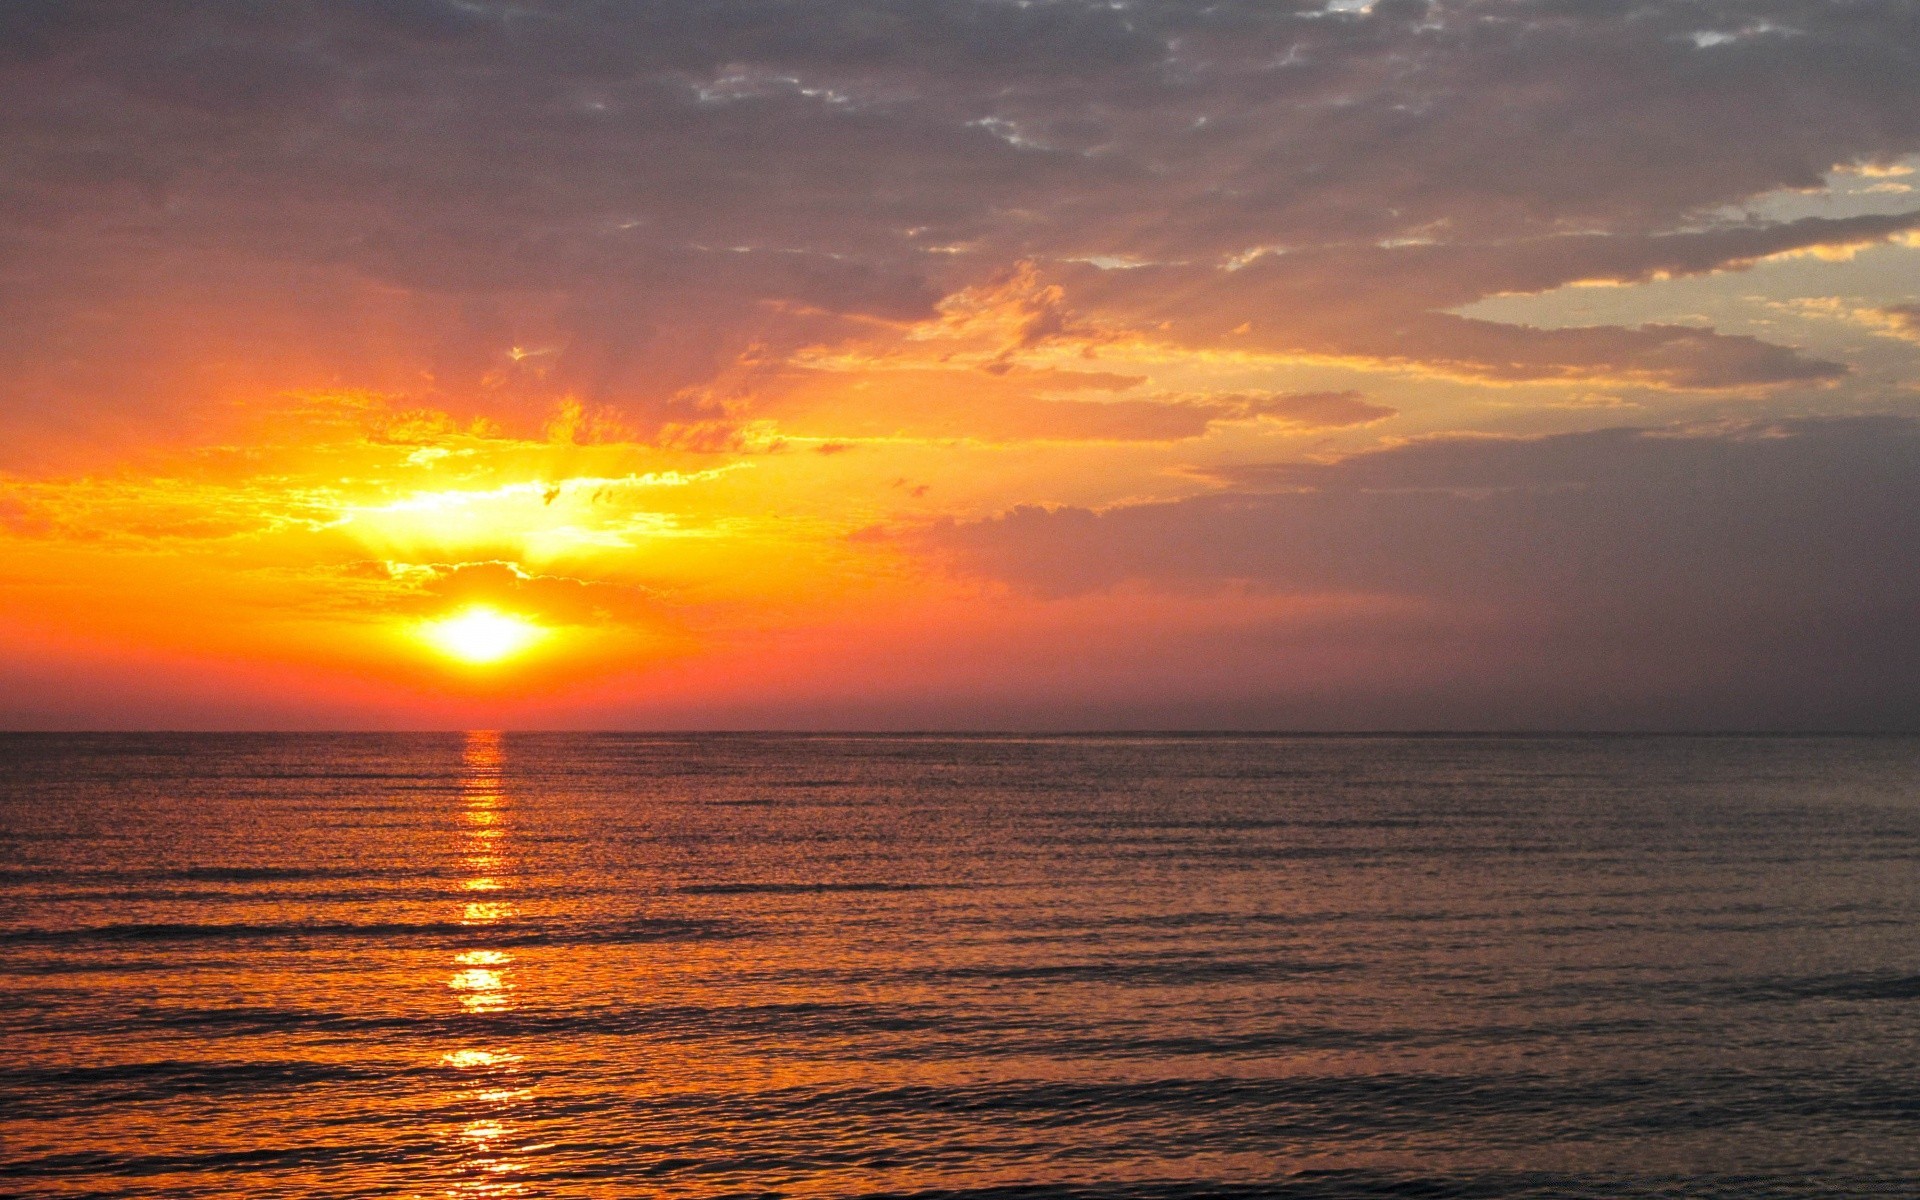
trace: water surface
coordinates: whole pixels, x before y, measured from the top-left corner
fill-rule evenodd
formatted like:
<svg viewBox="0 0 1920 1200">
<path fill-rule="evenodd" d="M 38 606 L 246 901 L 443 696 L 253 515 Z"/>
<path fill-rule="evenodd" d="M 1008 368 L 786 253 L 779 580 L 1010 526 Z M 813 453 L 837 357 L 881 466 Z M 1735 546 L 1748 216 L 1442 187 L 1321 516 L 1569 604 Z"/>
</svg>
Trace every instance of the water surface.
<svg viewBox="0 0 1920 1200">
<path fill-rule="evenodd" d="M 0 752 L 0 1191 L 39 1196 L 732 1196 L 1816 1197 L 1920 1193 L 1920 740 L 1819 738 L 699 737 L 468 734 L 464 736 L 3 736 Z"/>
</svg>

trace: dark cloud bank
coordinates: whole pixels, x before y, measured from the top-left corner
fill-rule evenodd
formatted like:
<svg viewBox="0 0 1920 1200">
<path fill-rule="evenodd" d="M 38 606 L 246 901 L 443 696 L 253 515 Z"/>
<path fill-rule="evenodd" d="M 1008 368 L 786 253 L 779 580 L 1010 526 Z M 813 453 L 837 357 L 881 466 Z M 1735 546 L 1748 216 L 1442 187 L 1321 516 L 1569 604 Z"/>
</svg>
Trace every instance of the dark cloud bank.
<svg viewBox="0 0 1920 1200">
<path fill-rule="evenodd" d="M 1316 656 L 1329 644 L 1350 647 L 1353 678 L 1323 686 L 1303 703 L 1288 668 L 1301 649 L 1284 630 L 1245 641 L 1239 660 L 1264 684 L 1208 711 L 1238 722 L 1422 724 L 1453 727 L 1916 728 L 1920 717 L 1920 423 L 1893 417 L 1791 422 L 1714 430 L 1620 428 L 1535 439 L 1449 439 L 1414 443 L 1325 464 L 1249 467 L 1231 473 L 1235 491 L 1109 510 L 1021 508 L 995 520 L 945 526 L 934 539 L 966 565 L 1042 595 L 1068 595 L 1140 582 L 1161 589 L 1217 589 L 1234 583 L 1264 591 L 1401 602 L 1357 605 L 1354 619 L 1311 629 Z"/>
</svg>

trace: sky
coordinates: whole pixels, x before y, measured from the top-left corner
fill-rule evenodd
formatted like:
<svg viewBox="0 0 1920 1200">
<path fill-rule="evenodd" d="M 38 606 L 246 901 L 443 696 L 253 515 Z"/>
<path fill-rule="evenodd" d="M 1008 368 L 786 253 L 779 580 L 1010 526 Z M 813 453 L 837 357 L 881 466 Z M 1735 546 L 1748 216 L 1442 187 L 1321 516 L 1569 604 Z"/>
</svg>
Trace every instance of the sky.
<svg viewBox="0 0 1920 1200">
<path fill-rule="evenodd" d="M 1920 4 L 1912 0 L 633 0 L 289 0 L 285 3 L 14 1 L 0 7 L 0 728 L 1570 729 L 1920 729 Z"/>
</svg>

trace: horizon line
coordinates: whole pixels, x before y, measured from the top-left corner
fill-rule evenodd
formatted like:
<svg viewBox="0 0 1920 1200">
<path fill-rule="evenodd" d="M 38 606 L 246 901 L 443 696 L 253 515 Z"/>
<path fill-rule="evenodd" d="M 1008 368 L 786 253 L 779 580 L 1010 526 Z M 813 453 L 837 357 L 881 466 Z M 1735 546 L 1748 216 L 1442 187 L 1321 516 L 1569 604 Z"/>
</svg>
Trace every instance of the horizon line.
<svg viewBox="0 0 1920 1200">
<path fill-rule="evenodd" d="M 639 728 L 596 727 L 458 727 L 372 728 L 317 727 L 305 728 L 184 727 L 0 728 L 0 737 L 73 736 L 448 736 L 468 734 L 672 737 L 894 738 L 1114 738 L 1137 737 L 1200 738 L 1596 738 L 1661 737 L 1688 738 L 1827 738 L 1920 736 L 1920 728 L 1800 729 L 1793 728 L 1705 729 L 1645 728 L 1429 728 L 1315 729 L 1207 728 L 1064 728 L 896 729 L 737 727 Z"/>
</svg>

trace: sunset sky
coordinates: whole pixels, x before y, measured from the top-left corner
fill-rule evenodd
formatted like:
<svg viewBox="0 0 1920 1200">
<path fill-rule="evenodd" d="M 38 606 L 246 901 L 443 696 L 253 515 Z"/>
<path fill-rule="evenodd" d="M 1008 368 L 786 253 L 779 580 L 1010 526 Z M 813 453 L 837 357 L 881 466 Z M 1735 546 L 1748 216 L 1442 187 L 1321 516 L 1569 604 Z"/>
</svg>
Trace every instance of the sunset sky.
<svg viewBox="0 0 1920 1200">
<path fill-rule="evenodd" d="M 1920 722 L 1920 3 L 1321 0 L 339 0 L 266 4 L 12 0 L 0 8 L 0 726 L 278 728 L 1916 728 Z"/>
</svg>

